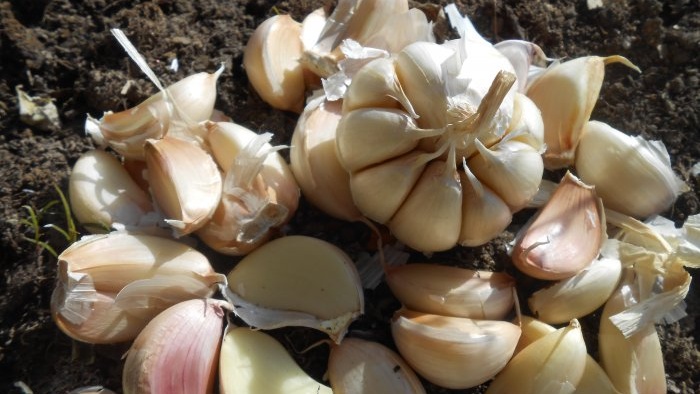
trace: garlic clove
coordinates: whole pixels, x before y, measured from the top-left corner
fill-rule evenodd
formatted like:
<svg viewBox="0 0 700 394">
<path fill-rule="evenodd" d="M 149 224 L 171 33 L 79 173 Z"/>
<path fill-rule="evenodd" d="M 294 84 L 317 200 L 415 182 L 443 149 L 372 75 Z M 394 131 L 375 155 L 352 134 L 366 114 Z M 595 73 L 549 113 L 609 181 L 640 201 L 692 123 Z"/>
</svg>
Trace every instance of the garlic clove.
<svg viewBox="0 0 700 394">
<path fill-rule="evenodd" d="M 292 137 L 290 149 L 290 166 L 298 183 L 304 195 L 312 204 L 333 217 L 349 221 L 359 220 L 362 216 L 353 201 L 350 189 L 350 176 L 342 167 L 336 151 L 336 139 L 337 127 L 341 117 L 341 102 L 324 101 L 317 106 L 305 109 L 298 121 Z"/>
<path fill-rule="evenodd" d="M 419 375 L 433 383 L 449 389 L 462 389 L 476 386 L 489 380 L 505 366 L 512 355 L 520 335 L 520 327 L 504 321 L 476 320 L 465 318 L 427 314 L 401 309 L 394 314 L 391 325 L 394 341 L 400 353 Z"/>
<path fill-rule="evenodd" d="M 334 394 L 385 393 L 426 393 L 419 379 L 410 367 L 397 353 L 378 343 L 355 338 L 346 338 L 339 344 L 331 347 L 328 365 L 328 375 Z"/>
<path fill-rule="evenodd" d="M 375 32 L 363 45 L 367 47 L 383 49 L 390 53 L 397 53 L 409 44 L 420 41 L 431 42 L 436 42 L 433 30 L 433 23 L 428 21 L 425 13 L 416 8 L 411 8 L 405 12 L 397 13 L 388 16 L 378 31 Z"/>
<path fill-rule="evenodd" d="M 514 96 L 513 117 L 512 115 L 511 122 L 506 131 L 509 140 L 519 141 L 529 145 L 540 153 L 545 150 L 544 135 L 544 125 L 540 110 L 532 100 L 523 94 L 517 92 Z"/>
<path fill-rule="evenodd" d="M 355 109 L 368 107 L 385 108 L 395 108 L 400 105 L 410 114 L 414 117 L 416 117 L 415 113 L 410 102 L 403 91 L 397 78 L 393 60 L 389 58 L 377 58 L 362 66 L 359 71 L 352 76 L 352 81 L 343 98 L 343 113 L 347 113 Z"/>
<path fill-rule="evenodd" d="M 514 356 L 532 343 L 550 333 L 551 333 L 557 330 L 550 325 L 533 317 L 525 315 L 515 317 L 512 322 L 521 328 L 522 332 L 515 350 L 514 352 Z"/>
<path fill-rule="evenodd" d="M 288 15 L 276 15 L 269 18 L 257 27 L 251 36 L 245 48 L 243 58 L 243 65 L 250 81 L 256 91 L 265 102 L 278 109 L 299 112 L 303 109 L 305 89 L 304 74 L 300 61 L 303 51 L 301 38 L 302 26 Z"/>
<path fill-rule="evenodd" d="M 535 292 L 528 301 L 529 307 L 538 318 L 546 323 L 555 324 L 561 323 L 586 316 L 600 307 L 606 302 L 616 287 L 621 277 L 622 267 L 617 250 L 618 244 L 617 240 L 606 240 L 602 247 L 601 257 L 593 261 L 590 266 L 586 267 L 582 271 L 571 277 L 560 281 L 547 288 Z"/>
<path fill-rule="evenodd" d="M 216 362 L 218 358 L 223 324 L 225 302 L 213 299 L 202 299 L 185 301 L 168 308 L 151 321 L 138 336 L 127 353 L 122 378 L 122 386 L 125 394 L 136 393 L 154 393 L 191 394 L 212 392 L 217 371 Z"/>
<path fill-rule="evenodd" d="M 235 313 L 252 326 L 264 329 L 269 329 L 293 325 L 309 327 L 324 331 L 336 342 L 340 342 L 351 322 L 364 311 L 364 300 L 359 276 L 352 261 L 346 254 L 333 245 L 321 240 L 304 236 L 289 236 L 274 240 L 258 248 L 238 263 L 228 276 L 227 298 L 236 306 Z"/>
<path fill-rule="evenodd" d="M 144 192 L 132 178 L 116 157 L 104 151 L 98 150 L 92 150 L 83 154 L 76 162 L 72 169 L 69 181 L 69 196 L 71 209 L 77 220 L 93 233 L 102 233 L 108 231 L 114 222 L 130 226 L 137 226 L 146 214 L 153 211 L 149 196 Z"/>
<path fill-rule="evenodd" d="M 495 320 L 504 318 L 512 309 L 514 304 L 513 291 L 515 280 L 507 274 L 498 272 L 478 271 L 442 265 L 428 264 L 407 264 L 395 267 L 389 267 L 385 275 L 386 281 L 396 298 L 407 308 L 419 312 L 476 319 Z"/>
<path fill-rule="evenodd" d="M 494 48 L 496 49 L 508 59 L 515 69 L 518 81 L 518 92 L 525 92 L 527 88 L 529 76 L 532 71 L 546 66 L 548 59 L 541 48 L 537 45 L 531 42 L 520 40 L 507 40 L 494 44 Z"/>
<path fill-rule="evenodd" d="M 173 229 L 176 236 L 182 236 L 193 232 L 205 225 L 213 214 L 220 200 L 222 191 L 222 179 L 216 164 L 210 155 L 197 145 L 193 143 L 169 137 L 158 140 L 147 140 L 145 148 L 146 161 L 149 174 L 149 183 L 151 187 L 151 192 L 158 206 L 162 210 L 167 222 Z"/>
<path fill-rule="evenodd" d="M 590 265 L 600 251 L 602 243 L 606 236 L 605 215 L 600 201 L 596 196 L 594 188 L 583 183 L 567 172 L 549 200 L 538 212 L 528 225 L 518 232 L 512 254 L 512 261 L 519 270 L 535 278 L 547 280 L 557 280 L 571 277 Z"/>
<path fill-rule="evenodd" d="M 505 368 L 500 372 L 489 386 L 487 393 L 512 393 L 515 389 L 519 393 L 574 393 L 585 371 L 587 355 L 586 347 L 578 321 L 573 320 L 569 325 L 546 335 L 536 340 L 513 357 Z"/>
<path fill-rule="evenodd" d="M 222 394 L 303 394 L 307 393 L 332 394 L 331 388 L 317 382 L 298 366 L 282 344 L 264 332 L 243 327 L 233 327 L 226 330 L 221 347 L 219 362 L 219 389 Z"/>
<path fill-rule="evenodd" d="M 597 194 L 602 198 L 606 207 L 637 218 L 646 218 L 664 211 L 669 208 L 686 186 L 672 170 L 668 152 L 660 141 L 647 141 L 640 137 L 631 137 L 602 122 L 590 121 L 585 124 L 580 143 L 576 155 L 576 169 L 583 182 L 595 185 Z"/>
</svg>

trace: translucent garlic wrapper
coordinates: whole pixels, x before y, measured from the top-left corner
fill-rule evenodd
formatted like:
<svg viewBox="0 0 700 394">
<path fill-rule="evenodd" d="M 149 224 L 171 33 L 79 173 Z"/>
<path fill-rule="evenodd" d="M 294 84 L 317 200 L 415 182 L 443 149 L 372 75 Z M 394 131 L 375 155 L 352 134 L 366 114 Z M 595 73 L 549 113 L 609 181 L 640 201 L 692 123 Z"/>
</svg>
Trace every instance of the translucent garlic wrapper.
<svg viewBox="0 0 700 394">
<path fill-rule="evenodd" d="M 511 221 L 512 213 L 523 208 L 536 193 L 542 178 L 543 165 L 540 153 L 543 147 L 543 126 L 539 111 L 527 97 L 516 92 L 516 76 L 508 59 L 481 38 L 469 37 L 439 45 L 426 42 L 412 43 L 391 59 L 380 58 L 368 63 L 354 75 L 345 97 L 352 97 L 352 106 L 344 106 L 345 112 L 338 126 L 336 142 L 340 162 L 350 175 L 350 187 L 355 204 L 366 217 L 388 226 L 400 241 L 417 250 L 427 252 L 446 250 L 458 244 L 472 246 L 483 244 L 498 235 Z M 369 81 L 386 81 L 368 89 Z M 378 78 L 376 73 L 385 73 L 384 78 Z"/>
</svg>

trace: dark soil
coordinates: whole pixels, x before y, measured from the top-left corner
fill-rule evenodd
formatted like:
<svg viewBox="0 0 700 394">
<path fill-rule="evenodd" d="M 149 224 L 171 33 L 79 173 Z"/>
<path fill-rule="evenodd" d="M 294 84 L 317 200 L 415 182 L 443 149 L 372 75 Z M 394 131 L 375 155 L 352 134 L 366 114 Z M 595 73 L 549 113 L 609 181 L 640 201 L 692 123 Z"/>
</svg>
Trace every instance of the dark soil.
<svg viewBox="0 0 700 394">
<path fill-rule="evenodd" d="M 30 228 L 19 221 L 28 217 L 25 205 L 38 209 L 58 197 L 54 184 L 66 191 L 69 169 L 81 153 L 93 147 L 82 129 L 87 113 L 99 118 L 103 111 L 129 108 L 154 93 L 154 89 L 109 33 L 109 28 L 121 27 L 164 82 L 171 83 L 195 72 L 216 70 L 222 62 L 227 68 L 220 80 L 217 108 L 252 130 L 275 132 L 275 144 L 289 143 L 297 115 L 272 110 L 252 91 L 241 65 L 243 47 L 254 28 L 274 13 L 291 13 L 297 21 L 324 1 L 115 0 L 4 0 L 0 2 L 0 263 L 4 278 L 0 284 L 0 393 L 65 393 L 82 386 L 101 385 L 120 391 L 121 356 L 128 346 L 91 346 L 74 343 L 56 328 L 49 314 L 49 300 L 55 277 L 55 257 L 24 238 L 34 236 Z M 478 29 L 491 41 L 513 38 L 531 40 L 541 45 L 549 56 L 569 58 L 586 55 L 624 55 L 642 69 L 642 75 L 618 65 L 609 66 L 601 97 L 593 116 L 624 131 L 663 141 L 670 152 L 673 168 L 693 189 L 682 195 L 665 215 L 680 224 L 688 216 L 700 212 L 700 178 L 690 170 L 700 158 L 700 62 L 700 2 L 687 0 L 606 0 L 602 8 L 589 9 L 585 1 L 507 1 L 476 0 L 457 2 L 461 10 L 472 16 Z M 694 283 L 686 300 L 688 316 L 680 322 L 659 328 L 664 353 L 669 393 L 700 393 L 700 355 L 696 339 L 700 334 L 700 292 Z M 374 244 L 371 233 L 362 225 L 345 223 L 329 218 L 303 201 L 300 210 L 286 231 L 291 234 L 308 234 L 331 241 L 356 258 Z M 433 256 L 433 261 L 472 267 L 512 270 L 504 246 L 532 212 L 522 212 L 503 236 L 482 248 L 462 248 Z M 351 335 L 374 339 L 391 345 L 387 321 L 398 305 L 383 284 L 367 293 L 367 314 L 351 327 Z M 30 126 L 20 121 L 15 87 L 20 84 L 29 95 L 54 99 L 60 116 L 61 127 Z M 290 349 L 303 349 L 323 336 L 305 329 L 275 330 L 274 334 Z M 303 354 L 293 352 L 298 362 L 318 379 L 322 379 L 328 350 L 321 347 Z M 58 205 L 47 209 L 40 222 L 65 226 L 65 217 Z M 60 252 L 67 245 L 65 239 L 52 229 L 43 229 L 42 238 Z M 596 355 L 595 332 L 598 314 L 583 320 L 592 354 Z M 226 273 L 236 260 L 211 254 L 217 268 Z M 175 73 L 167 67 L 177 57 L 180 67 Z M 427 385 L 429 393 L 449 392 Z M 482 392 L 484 387 L 461 392 Z"/>
</svg>

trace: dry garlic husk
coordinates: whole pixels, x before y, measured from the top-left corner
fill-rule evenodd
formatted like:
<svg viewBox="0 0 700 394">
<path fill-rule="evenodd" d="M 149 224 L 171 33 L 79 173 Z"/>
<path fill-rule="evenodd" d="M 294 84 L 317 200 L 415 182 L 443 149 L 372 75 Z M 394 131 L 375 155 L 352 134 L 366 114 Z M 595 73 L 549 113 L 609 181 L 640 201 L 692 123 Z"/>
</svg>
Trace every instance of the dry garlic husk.
<svg viewBox="0 0 700 394">
<path fill-rule="evenodd" d="M 583 127 L 588 120 L 598 99 L 599 93 L 604 79 L 605 65 L 612 63 L 619 62 L 638 71 L 640 70 L 624 57 L 615 55 L 606 57 L 590 56 L 582 57 L 559 63 L 555 63 L 532 82 L 527 90 L 527 96 L 534 101 L 541 111 L 544 123 L 546 150 L 543 156 L 546 168 L 551 169 L 563 168 L 573 164 L 576 149 L 583 132 Z"/>
<path fill-rule="evenodd" d="M 325 241 L 305 236 L 288 236 L 268 242 L 245 257 L 229 274 L 225 295 L 236 307 L 235 313 L 251 326 L 266 329 L 288 326 L 302 326 L 314 328 L 326 332 L 336 343 L 341 341 L 350 323 L 364 311 L 364 301 L 360 278 L 351 259 L 340 249 Z"/>
<path fill-rule="evenodd" d="M 162 312 L 147 325 L 135 340 L 127 354 L 122 377 L 122 387 L 125 394 L 137 393 L 204 394 L 213 392 L 217 369 L 216 363 L 218 359 L 226 302 L 214 299 L 195 299 L 179 303 Z"/>
<path fill-rule="evenodd" d="M 200 73 L 189 76 L 166 88 L 167 94 L 159 92 L 135 107 L 116 113 L 107 112 L 100 121 L 89 117 L 86 123 L 86 131 L 98 145 L 107 145 L 126 158 L 144 160 L 144 145 L 147 139 L 158 139 L 164 137 L 172 126 L 178 122 L 193 125 L 206 120 L 212 115 L 216 98 L 216 83 L 218 78 L 223 71 L 223 67 L 213 73 Z"/>
<path fill-rule="evenodd" d="M 205 256 L 188 246 L 173 240 L 149 235 L 133 235 L 121 232 L 114 232 L 106 235 L 88 236 L 73 244 L 59 255 L 59 267 L 58 280 L 51 301 L 52 313 L 59 327 L 68 335 L 77 340 L 93 343 L 115 343 L 133 339 L 149 320 L 171 305 L 187 299 L 207 297 L 213 294 L 217 284 L 226 280 L 223 275 L 215 273 Z"/>
<path fill-rule="evenodd" d="M 346 338 L 338 345 L 332 345 L 328 363 L 328 376 L 334 394 L 390 393 L 412 394 L 426 393 L 419 379 L 409 365 L 396 353 L 385 346 L 378 343 L 356 338 Z"/>
<path fill-rule="evenodd" d="M 92 233 L 102 233 L 108 231 L 114 223 L 118 223 L 129 226 L 138 226 L 146 214 L 153 211 L 150 197 L 130 176 L 126 169 L 115 156 L 101 150 L 92 150 L 83 154 L 76 162 L 72 169 L 69 181 L 69 196 L 71 209 L 77 220 Z"/>
<path fill-rule="evenodd" d="M 181 236 L 191 233 L 204 226 L 212 216 L 219 203 L 222 192 L 222 179 L 218 168 L 212 157 L 195 143 L 171 137 L 166 137 L 161 139 L 150 139 L 146 141 L 145 155 L 151 192 L 157 205 L 165 217 L 165 221 L 171 226 L 176 236 Z"/>
<path fill-rule="evenodd" d="M 362 215 L 354 204 L 350 189 L 348 173 L 344 170 L 339 161 L 336 151 L 336 136 L 337 126 L 341 116 L 342 101 L 323 101 L 308 105 L 300 117 L 293 134 L 290 149 L 290 166 L 304 196 L 315 206 L 324 212 L 332 216 L 343 220 L 352 221 L 360 220 Z"/>
<path fill-rule="evenodd" d="M 246 73 L 251 83 L 263 100 L 272 106 L 279 109 L 299 112 L 303 109 L 305 93 L 304 71 L 300 61 L 303 51 L 301 38 L 302 26 L 288 15 L 276 15 L 269 18 L 258 26 L 250 38 L 244 50 L 243 63 Z"/>
<path fill-rule="evenodd" d="M 370 219 L 387 225 L 400 241 L 419 251 L 430 252 L 449 249 L 456 244 L 477 245 L 492 239 L 509 224 L 512 211 L 520 209 L 536 192 L 542 176 L 541 143 L 529 129 L 536 121 L 524 120 L 511 129 L 515 97 L 513 69 L 507 59 L 485 41 L 461 39 L 439 45 L 427 42 L 418 42 L 408 45 L 393 58 L 374 60 L 363 67 L 355 76 L 367 74 L 377 81 L 373 89 L 362 88 L 372 84 L 353 79 L 347 92 L 356 104 L 348 106 L 338 126 L 337 145 L 340 162 L 350 174 L 350 185 L 355 203 L 361 212 Z M 524 117 L 539 116 L 536 111 Z"/>
<path fill-rule="evenodd" d="M 618 240 L 605 240 L 601 252 L 601 256 L 577 274 L 536 292 L 529 298 L 528 303 L 531 311 L 541 320 L 547 323 L 554 324 L 564 323 L 573 319 L 583 317 L 593 312 L 605 303 L 615 289 L 621 277 L 622 267 L 618 254 Z"/>
<path fill-rule="evenodd" d="M 587 356 L 586 347 L 578 320 L 573 320 L 569 325 L 546 335 L 536 340 L 515 355 L 489 386 L 487 393 L 509 393 L 516 392 L 525 394 L 530 393 L 574 393 L 584 373 Z"/>
<path fill-rule="evenodd" d="M 246 254 L 266 241 L 276 229 L 287 223 L 297 209 L 300 192 L 293 175 L 286 162 L 269 143 L 272 134 L 259 135 L 244 127 L 230 122 L 207 123 L 208 134 L 207 139 L 215 159 L 224 172 L 224 182 L 221 200 L 212 218 L 196 233 L 207 245 L 221 253 L 232 255 Z"/>
<path fill-rule="evenodd" d="M 476 319 L 493 320 L 503 319 L 512 309 L 514 304 L 513 291 L 516 282 L 511 276 L 500 272 L 479 271 L 442 265 L 417 263 L 398 266 L 388 268 L 385 274 L 386 281 L 393 293 L 402 304 L 409 309 L 425 313 Z"/>
<path fill-rule="evenodd" d="M 310 393 L 331 394 L 334 392 L 330 388 L 316 381 L 300 368 L 281 343 L 269 335 L 263 332 L 244 327 L 228 327 L 224 336 L 219 357 L 219 389 L 222 394 L 305 394 Z"/>
<path fill-rule="evenodd" d="M 517 235 L 512 254 L 512 261 L 519 270 L 533 277 L 546 280 L 558 280 L 572 277 L 592 263 L 599 253 L 603 242 L 606 238 L 605 213 L 593 187 L 585 184 L 567 172 L 547 203 L 539 210 L 535 216 Z"/>
<path fill-rule="evenodd" d="M 603 199 L 605 207 L 637 218 L 646 218 L 667 210 L 673 203 L 681 192 L 688 188 L 672 171 L 669 155 L 661 141 L 648 141 L 639 136 L 635 137 L 629 136 L 605 123 L 597 121 L 589 121 L 584 125 L 581 139 L 576 154 L 576 171 L 584 182 L 595 185 L 597 194 Z"/>
<path fill-rule="evenodd" d="M 506 364 L 512 355 L 521 332 L 518 326 L 504 321 L 482 320 L 429 314 L 412 311 L 404 308 L 396 312 L 392 319 L 391 328 L 394 341 L 401 355 L 418 374 L 435 384 L 449 389 L 462 389 L 475 386 L 485 382 L 497 374 Z"/>
</svg>

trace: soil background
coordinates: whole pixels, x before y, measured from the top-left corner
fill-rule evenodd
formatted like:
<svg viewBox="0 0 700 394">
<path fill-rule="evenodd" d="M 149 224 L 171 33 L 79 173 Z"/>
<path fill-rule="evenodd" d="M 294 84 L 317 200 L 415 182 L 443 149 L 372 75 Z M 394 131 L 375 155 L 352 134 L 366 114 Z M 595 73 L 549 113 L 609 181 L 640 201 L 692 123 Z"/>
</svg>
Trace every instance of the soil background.
<svg viewBox="0 0 700 394">
<path fill-rule="evenodd" d="M 66 190 L 70 168 L 81 153 L 93 147 L 83 129 L 86 113 L 99 118 L 104 111 L 128 109 L 156 91 L 108 32 L 110 28 L 121 27 L 167 85 L 198 71 L 214 72 L 222 62 L 227 67 L 219 82 L 217 108 L 253 131 L 273 131 L 275 144 L 288 144 L 298 115 L 270 109 L 251 89 L 241 65 L 243 47 L 255 27 L 275 13 L 290 13 L 297 21 L 324 3 L 320 1 L 122 0 L 5 0 L 0 3 L 0 209 L 0 393 L 65 393 L 82 386 L 101 385 L 120 392 L 121 356 L 129 345 L 95 346 L 74 343 L 56 328 L 50 316 L 49 301 L 55 278 L 56 260 L 50 253 L 25 239 L 34 233 L 20 221 L 28 217 L 25 205 L 38 209 L 59 197 L 53 186 Z M 642 69 L 641 75 L 620 65 L 608 65 L 605 83 L 593 116 L 629 133 L 663 141 L 670 152 L 673 168 L 691 187 L 665 215 L 680 225 L 687 216 L 700 212 L 699 177 L 690 170 L 700 157 L 699 113 L 700 107 L 700 3 L 693 0 L 602 0 L 602 7 L 592 9 L 586 1 L 457 1 L 460 10 L 472 17 L 479 31 L 492 42 L 508 39 L 527 39 L 539 44 L 550 57 L 567 58 L 588 55 L 624 55 Z M 700 355 L 697 342 L 700 320 L 700 293 L 695 282 L 686 300 L 688 316 L 673 325 L 659 326 L 670 393 L 700 393 Z M 284 233 L 312 235 L 335 243 L 355 258 L 373 252 L 374 239 L 364 225 L 344 223 L 328 217 L 302 200 L 300 209 Z M 480 248 L 458 248 L 432 256 L 431 261 L 466 267 L 505 270 L 517 277 L 522 298 L 542 284 L 519 275 L 510 265 L 505 246 L 533 211 L 519 213 L 503 236 Z M 376 340 L 392 346 L 387 322 L 398 304 L 384 284 L 366 293 L 367 313 L 351 327 L 350 335 Z M 323 336 L 305 329 L 274 330 L 273 334 L 288 347 L 297 361 L 315 377 L 322 380 L 328 351 L 323 345 L 305 353 L 298 352 Z M 32 126 L 20 121 L 16 88 L 19 84 L 31 96 L 53 99 L 58 109 L 61 126 Z M 598 312 L 582 320 L 590 352 L 595 356 Z M 42 214 L 41 223 L 65 227 L 65 216 L 57 204 Z M 44 228 L 42 238 L 60 252 L 68 244 L 56 231 Z M 230 270 L 238 259 L 220 256 L 205 250 L 221 273 Z M 452 392 L 425 383 L 429 393 Z M 168 68 L 174 58 L 180 63 L 176 72 Z M 483 392 L 484 387 L 477 387 L 460 393 Z M 444 25 L 440 34 L 454 37 Z M 413 255 L 414 260 L 425 260 L 425 256 Z M 427 12 L 436 8 L 423 4 Z"/>
</svg>

